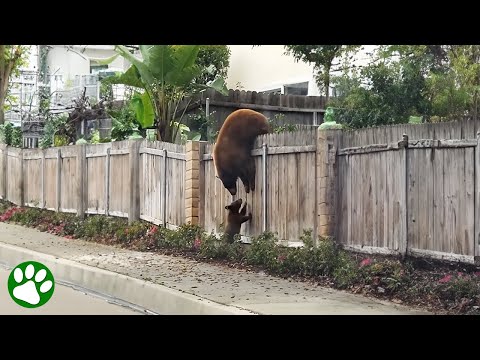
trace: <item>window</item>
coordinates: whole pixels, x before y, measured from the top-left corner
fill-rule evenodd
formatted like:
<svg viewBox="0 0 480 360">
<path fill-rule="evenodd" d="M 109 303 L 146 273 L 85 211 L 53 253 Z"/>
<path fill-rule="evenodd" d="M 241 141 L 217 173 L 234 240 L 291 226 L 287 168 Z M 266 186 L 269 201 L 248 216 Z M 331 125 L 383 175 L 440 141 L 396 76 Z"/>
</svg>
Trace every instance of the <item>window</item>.
<svg viewBox="0 0 480 360">
<path fill-rule="evenodd" d="M 287 95 L 304 95 L 304 96 L 308 95 L 308 82 L 301 82 L 303 83 L 285 84 L 284 87 L 284 94 Z"/>
<path fill-rule="evenodd" d="M 108 65 L 90 65 L 90 72 L 91 74 L 95 74 L 99 72 L 101 70 L 108 69 Z"/>
<path fill-rule="evenodd" d="M 259 92 L 261 93 L 266 94 L 281 94 L 281 88 L 278 88 L 269 90 L 263 91 Z"/>
</svg>

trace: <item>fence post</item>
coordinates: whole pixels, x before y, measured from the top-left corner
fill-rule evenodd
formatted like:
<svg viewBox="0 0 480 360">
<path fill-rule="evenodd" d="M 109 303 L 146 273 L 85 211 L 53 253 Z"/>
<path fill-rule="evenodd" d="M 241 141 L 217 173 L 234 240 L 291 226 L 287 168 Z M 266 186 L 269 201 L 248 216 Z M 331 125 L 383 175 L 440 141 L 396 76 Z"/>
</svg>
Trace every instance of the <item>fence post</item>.
<svg viewBox="0 0 480 360">
<path fill-rule="evenodd" d="M 316 229 L 314 229 L 314 240 L 316 244 L 317 236 L 328 237 L 334 236 L 336 231 L 336 194 L 338 189 L 337 180 L 336 154 L 343 130 L 318 130 L 317 132 L 316 168 L 317 210 L 317 216 Z"/>
<path fill-rule="evenodd" d="M 23 149 L 20 149 L 19 156 L 18 158 L 20 163 L 20 177 L 18 187 L 19 185 L 19 206 L 25 206 L 24 195 L 25 194 L 24 187 L 24 182 L 25 184 L 24 178 L 25 174 L 24 167 L 23 153 Z"/>
<path fill-rule="evenodd" d="M 60 211 L 61 199 L 61 148 L 57 149 L 57 165 L 56 184 L 56 212 Z"/>
<path fill-rule="evenodd" d="M 268 148 L 266 143 L 262 144 L 262 231 L 265 232 L 267 231 L 267 195 L 268 191 L 267 186 L 267 158 Z"/>
<path fill-rule="evenodd" d="M 41 195 L 41 207 L 42 209 L 46 207 L 45 192 L 45 149 L 41 149 Z"/>
<path fill-rule="evenodd" d="M 77 215 L 80 219 L 84 219 L 88 204 L 87 198 L 88 194 L 87 183 L 87 170 L 86 149 L 86 145 L 77 145 L 77 172 L 78 176 L 77 189 Z"/>
<path fill-rule="evenodd" d="M 476 265 L 480 265 L 480 211 L 477 209 L 480 204 L 480 129 L 477 133 L 477 143 L 475 151 L 475 158 L 474 175 L 475 181 L 474 186 L 475 190 L 474 203 L 474 245 L 474 261 Z"/>
<path fill-rule="evenodd" d="M 139 220 L 140 216 L 140 206 L 139 171 L 139 150 L 142 140 L 130 140 L 129 145 L 129 153 L 130 175 L 129 207 L 128 218 L 128 223 L 130 224 L 134 222 Z"/>
<path fill-rule="evenodd" d="M 161 197 L 162 211 L 162 223 L 163 227 L 167 228 L 167 218 L 166 214 L 167 202 L 166 196 L 167 196 L 167 160 L 168 154 L 167 149 L 163 149 L 163 170 L 162 179 L 163 177 L 162 186 L 162 193 Z"/>
<path fill-rule="evenodd" d="M 106 174 L 105 185 L 105 215 L 108 216 L 109 214 L 109 210 L 110 190 L 110 154 L 111 148 L 107 148 L 106 153 L 105 174 Z"/>
<path fill-rule="evenodd" d="M 195 225 L 199 225 L 200 186 L 200 160 L 201 148 L 203 149 L 204 143 L 201 147 L 199 141 L 187 141 L 186 148 L 186 165 L 185 188 L 185 223 Z"/>
<path fill-rule="evenodd" d="M 399 250 L 400 254 L 404 259 L 407 254 L 408 248 L 408 165 L 409 167 L 408 160 L 408 136 L 405 134 L 403 134 L 401 145 L 403 147 L 404 155 L 404 161 L 405 165 L 404 170 L 405 182 L 403 203 L 405 204 L 405 233 L 403 241 L 404 242 L 400 241 L 401 248 Z"/>
<path fill-rule="evenodd" d="M 3 185 L 2 194 L 2 198 L 7 201 L 7 193 L 8 189 L 7 184 L 7 170 L 8 152 L 8 148 L 6 145 L 0 144 L 2 151 L 2 172 L 3 182 L 2 180 Z"/>
</svg>

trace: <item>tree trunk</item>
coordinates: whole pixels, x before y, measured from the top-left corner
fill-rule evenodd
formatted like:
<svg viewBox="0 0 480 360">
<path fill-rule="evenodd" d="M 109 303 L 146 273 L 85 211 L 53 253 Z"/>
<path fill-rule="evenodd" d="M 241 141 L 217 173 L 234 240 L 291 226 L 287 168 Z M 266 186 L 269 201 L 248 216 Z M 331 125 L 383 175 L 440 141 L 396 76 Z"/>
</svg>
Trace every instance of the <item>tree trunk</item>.
<svg viewBox="0 0 480 360">
<path fill-rule="evenodd" d="M 3 88 L 3 84 L 0 83 L 0 124 L 4 124 L 5 119 L 4 116 L 4 111 L 5 95 L 2 90 Z"/>
<path fill-rule="evenodd" d="M 326 106 L 328 106 L 329 98 L 329 93 L 330 75 L 330 66 L 326 67 L 325 66 L 324 80 L 324 84 L 326 96 L 326 100 L 325 102 Z"/>
</svg>

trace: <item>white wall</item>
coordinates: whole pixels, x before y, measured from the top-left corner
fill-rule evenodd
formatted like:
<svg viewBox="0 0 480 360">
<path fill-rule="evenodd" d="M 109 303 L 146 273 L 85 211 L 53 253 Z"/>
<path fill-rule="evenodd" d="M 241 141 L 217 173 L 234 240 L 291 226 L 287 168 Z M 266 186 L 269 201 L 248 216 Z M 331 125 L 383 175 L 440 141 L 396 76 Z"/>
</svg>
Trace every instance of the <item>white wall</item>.
<svg viewBox="0 0 480 360">
<path fill-rule="evenodd" d="M 36 45 L 32 45 L 30 46 L 29 55 L 27 60 L 27 64 L 21 69 L 24 70 L 31 71 L 35 71 L 37 70 L 38 60 L 38 46 Z"/>
<path fill-rule="evenodd" d="M 97 58 L 107 58 L 111 57 L 117 53 L 113 50 L 113 44 L 110 49 L 99 49 L 94 46 L 90 46 L 85 49 L 84 55 L 88 57 Z M 120 69 L 127 70 L 130 65 L 131 64 L 122 57 L 123 56 L 119 56 L 107 66 L 110 68 L 115 68 Z"/>
<path fill-rule="evenodd" d="M 230 64 L 227 81 L 227 87 L 235 89 L 239 81 L 244 90 L 255 91 L 262 91 L 276 88 L 285 84 L 309 81 L 309 95 L 318 95 L 318 87 L 314 84 L 313 73 L 313 66 L 302 62 L 296 62 L 293 56 L 283 55 L 284 51 L 284 45 L 262 45 L 258 47 L 252 47 L 252 45 L 228 45 L 231 51 Z"/>
<path fill-rule="evenodd" d="M 54 74 L 63 76 L 63 81 L 71 80 L 75 79 L 75 75 L 84 75 L 90 73 L 90 62 L 88 59 L 81 56 L 75 52 L 69 51 L 62 46 L 55 46 L 48 52 L 48 58 L 49 74 L 53 75 Z"/>
<path fill-rule="evenodd" d="M 113 50 L 113 45 L 102 45 L 74 46 L 72 51 L 61 45 L 55 45 L 50 51 L 48 55 L 48 63 L 50 75 L 51 74 L 58 70 L 56 74 L 63 75 L 64 82 L 68 80 L 68 79 L 73 80 L 76 75 L 85 75 L 90 74 L 90 57 L 97 58 L 109 58 L 117 53 Z M 128 69 L 128 63 L 120 56 L 107 66 L 120 69 Z"/>
<path fill-rule="evenodd" d="M 309 81 L 308 95 L 312 96 L 316 96 L 320 94 L 314 78 L 313 66 L 300 61 L 296 62 L 292 55 L 284 55 L 284 45 L 263 45 L 256 47 L 249 45 L 228 45 L 231 51 L 230 64 L 227 81 L 227 87 L 236 89 L 239 81 L 244 90 L 257 91 L 264 91 L 280 87 L 285 84 Z M 370 60 L 370 56 L 366 53 L 373 51 L 378 45 L 363 45 L 364 49 L 358 52 L 354 60 L 357 65 L 365 65 Z"/>
</svg>

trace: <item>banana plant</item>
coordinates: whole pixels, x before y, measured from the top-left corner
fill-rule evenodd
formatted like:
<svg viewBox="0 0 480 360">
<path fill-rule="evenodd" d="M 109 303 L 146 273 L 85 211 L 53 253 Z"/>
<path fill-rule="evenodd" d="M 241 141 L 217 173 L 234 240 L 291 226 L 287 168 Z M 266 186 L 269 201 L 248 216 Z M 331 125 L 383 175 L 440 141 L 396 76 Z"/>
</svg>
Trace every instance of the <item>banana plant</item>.
<svg viewBox="0 0 480 360">
<path fill-rule="evenodd" d="M 196 84 L 194 80 L 204 69 L 196 64 L 199 49 L 199 45 L 139 45 L 141 59 L 131 53 L 129 49 L 121 45 L 115 45 L 115 51 L 131 63 L 130 69 L 123 73 L 119 73 L 101 80 L 115 84 L 122 84 L 140 89 L 132 99 L 137 118 L 143 128 L 155 127 L 157 132 L 157 140 L 168 142 L 175 142 L 184 118 L 185 113 L 190 103 L 192 96 L 208 88 L 212 88 L 223 94 L 228 94 L 225 81 L 221 76 L 217 78 L 208 84 Z M 179 109 L 179 105 L 185 99 L 189 99 L 184 109 Z"/>
</svg>

